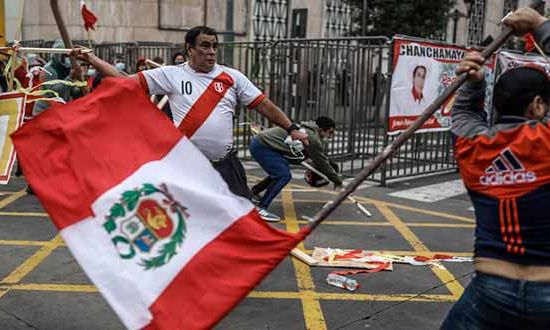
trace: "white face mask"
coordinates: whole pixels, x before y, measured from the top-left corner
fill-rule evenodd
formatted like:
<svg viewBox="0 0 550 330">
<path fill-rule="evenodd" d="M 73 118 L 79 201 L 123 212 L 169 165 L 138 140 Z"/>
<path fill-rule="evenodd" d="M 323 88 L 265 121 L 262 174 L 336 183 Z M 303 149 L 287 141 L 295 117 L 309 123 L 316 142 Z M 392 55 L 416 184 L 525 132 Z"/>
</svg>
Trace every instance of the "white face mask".
<svg viewBox="0 0 550 330">
<path fill-rule="evenodd" d="M 96 70 L 94 69 L 88 69 L 87 74 L 89 76 L 95 76 L 96 74 Z"/>
<path fill-rule="evenodd" d="M 62 63 L 63 66 L 67 68 L 70 68 L 71 66 L 71 61 L 69 57 L 64 57 L 64 59 Z"/>
<path fill-rule="evenodd" d="M 116 69 L 120 71 L 124 71 L 125 69 L 125 63 L 121 62 L 119 62 L 115 64 Z"/>
</svg>

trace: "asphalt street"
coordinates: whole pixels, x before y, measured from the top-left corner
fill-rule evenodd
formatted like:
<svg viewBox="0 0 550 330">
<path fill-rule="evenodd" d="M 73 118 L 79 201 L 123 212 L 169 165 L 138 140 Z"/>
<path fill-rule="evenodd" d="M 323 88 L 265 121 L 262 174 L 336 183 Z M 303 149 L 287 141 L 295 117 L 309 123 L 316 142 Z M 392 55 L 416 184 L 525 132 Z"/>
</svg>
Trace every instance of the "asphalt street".
<svg viewBox="0 0 550 330">
<path fill-rule="evenodd" d="M 442 263 L 442 267 L 418 266 L 395 263 L 393 270 L 349 276 L 359 281 L 360 288 L 353 292 L 326 284 L 326 277 L 334 268 L 311 267 L 290 255 L 218 325 L 215 329 L 349 329 L 438 329 L 447 312 L 471 279 L 472 263 Z M 36 198 L 26 194 L 24 178 L 15 178 L 0 190 L 0 329 L 16 330 L 23 329 L 123 329 L 122 324 L 74 260 Z M 432 185 L 458 180 L 458 174 L 442 175 L 392 183 L 385 187 L 366 185 L 356 193 L 357 199 L 372 213 L 372 217 L 366 217 L 350 202 L 344 203 L 298 248 L 310 254 L 314 247 L 372 250 L 403 256 L 432 256 L 436 254 L 470 257 L 473 246 L 474 220 L 470 202 L 464 193 L 429 202 L 400 197 L 397 192 L 430 186 L 426 190 L 430 192 Z M 271 210 L 282 216 L 283 220 L 273 226 L 293 232 L 308 223 L 303 217 L 314 215 L 335 193 L 329 190 L 315 190 L 308 187 L 298 173 L 274 203 Z M 251 166 L 247 166 L 250 184 L 264 176 L 262 170 Z"/>
</svg>

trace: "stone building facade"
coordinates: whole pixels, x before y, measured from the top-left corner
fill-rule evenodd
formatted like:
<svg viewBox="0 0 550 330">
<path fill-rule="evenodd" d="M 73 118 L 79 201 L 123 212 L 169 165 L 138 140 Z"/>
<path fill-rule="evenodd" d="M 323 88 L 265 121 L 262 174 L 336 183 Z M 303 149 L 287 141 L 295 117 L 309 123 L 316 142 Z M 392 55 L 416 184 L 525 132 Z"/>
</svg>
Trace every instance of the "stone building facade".
<svg viewBox="0 0 550 330">
<path fill-rule="evenodd" d="M 217 29 L 225 40 L 245 41 L 266 40 L 295 37 L 315 38 L 336 37 L 346 35 L 351 28 L 351 9 L 343 0 L 147 0 L 86 0 L 87 5 L 99 18 L 97 29 L 92 32 L 92 38 L 97 42 L 154 41 L 182 42 L 186 31 L 191 27 L 198 25 L 208 25 Z M 489 35 L 495 37 L 499 31 L 498 23 L 505 12 L 512 8 L 529 4 L 529 0 L 457 0 L 457 4 L 449 20 L 447 32 L 441 39 L 462 45 L 479 44 Z M 17 38 L 26 40 L 39 39 L 54 39 L 60 37 L 47 0 L 0 0 L 0 33 L 8 42 Z M 87 35 L 81 25 L 80 0 L 58 0 L 63 11 L 67 27 L 72 38 L 78 40 L 87 39 Z M 19 15 L 23 13 L 22 25 L 19 29 Z M 469 11 L 464 2 L 470 3 Z"/>
</svg>

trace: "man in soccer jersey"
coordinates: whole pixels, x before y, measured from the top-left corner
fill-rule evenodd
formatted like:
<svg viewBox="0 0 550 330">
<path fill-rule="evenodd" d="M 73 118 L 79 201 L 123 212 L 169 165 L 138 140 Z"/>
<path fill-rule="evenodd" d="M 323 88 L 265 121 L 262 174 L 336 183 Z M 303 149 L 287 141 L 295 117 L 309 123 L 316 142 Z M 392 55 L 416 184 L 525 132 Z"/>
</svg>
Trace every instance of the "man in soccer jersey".
<svg viewBox="0 0 550 330">
<path fill-rule="evenodd" d="M 254 109 L 274 123 L 286 130 L 293 139 L 308 144 L 308 135 L 298 130 L 299 126 L 295 124 L 275 105 L 244 75 L 239 71 L 217 64 L 216 59 L 218 40 L 216 31 L 208 27 L 201 26 L 190 29 L 185 38 L 185 47 L 190 61 L 176 66 L 166 66 L 151 70 L 143 71 L 128 77 L 138 80 L 143 88 L 150 94 L 168 95 L 174 123 L 201 151 L 212 163 L 227 183 L 232 192 L 243 197 L 250 198 L 250 191 L 247 185 L 245 171 L 237 157 L 233 143 L 233 120 L 234 110 L 239 102 L 250 109 Z M 84 54 L 78 53 L 76 57 L 89 63 L 105 76 L 123 77 L 116 68 L 92 54 Z"/>
</svg>

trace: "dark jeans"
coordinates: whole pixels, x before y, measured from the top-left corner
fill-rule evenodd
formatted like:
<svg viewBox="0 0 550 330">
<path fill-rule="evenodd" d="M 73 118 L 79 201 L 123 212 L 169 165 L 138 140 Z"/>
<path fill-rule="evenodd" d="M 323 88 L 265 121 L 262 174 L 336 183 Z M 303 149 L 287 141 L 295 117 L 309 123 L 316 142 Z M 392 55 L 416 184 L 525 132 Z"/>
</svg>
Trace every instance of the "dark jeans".
<svg viewBox="0 0 550 330">
<path fill-rule="evenodd" d="M 446 330 L 511 329 L 517 330 L 532 329 L 550 329 L 550 282 L 533 282 L 509 279 L 478 272 L 467 287 L 463 294 L 450 311 L 445 320 L 441 329 Z"/>
<path fill-rule="evenodd" d="M 224 160 L 216 162 L 212 162 L 213 167 L 218 171 L 224 180 L 227 184 L 231 192 L 236 195 L 244 197 L 250 200 L 251 198 L 251 194 L 250 190 L 247 185 L 247 181 L 246 174 L 245 170 L 240 161 L 237 157 L 235 152 L 231 152 Z"/>
<path fill-rule="evenodd" d="M 270 176 L 263 180 L 257 185 L 252 188 L 252 191 L 257 194 L 264 190 L 266 190 L 258 205 L 259 207 L 267 209 L 272 201 L 277 195 L 291 179 L 291 175 L 288 160 L 279 153 L 260 142 L 258 137 L 253 137 L 250 144 L 250 149 L 252 156 L 268 174 Z"/>
</svg>

